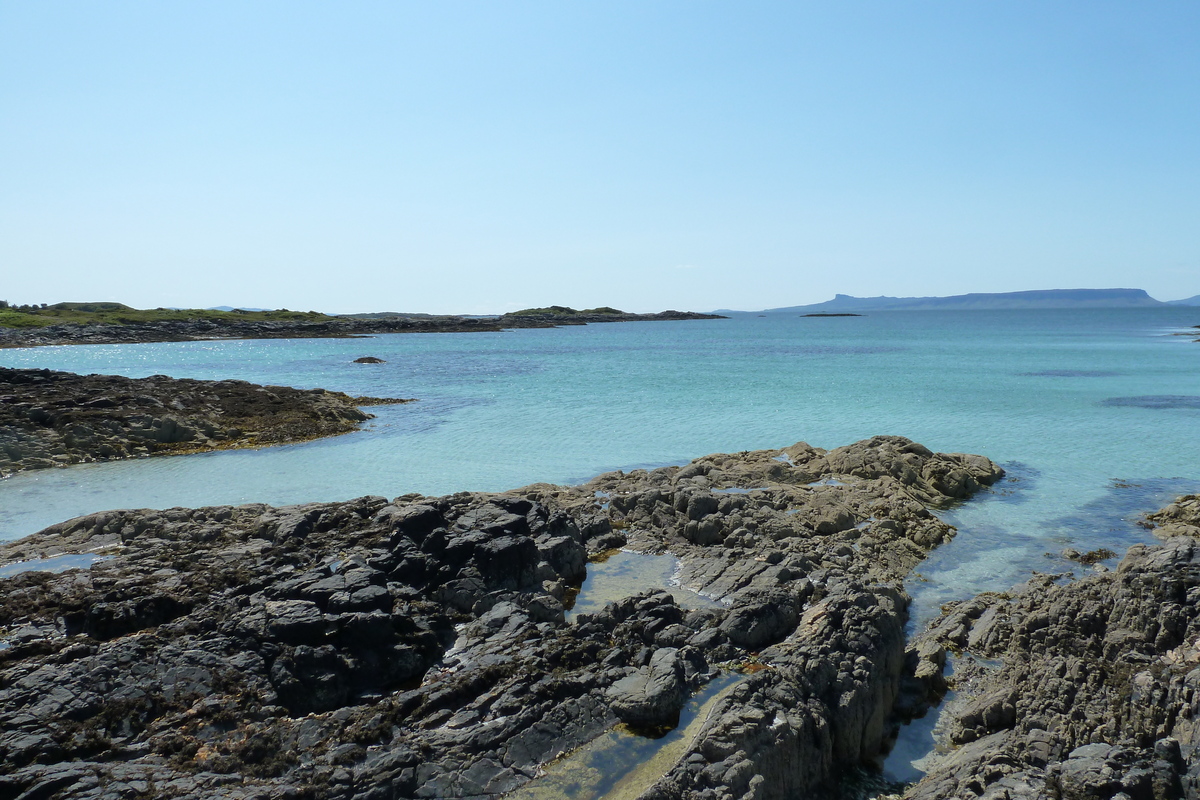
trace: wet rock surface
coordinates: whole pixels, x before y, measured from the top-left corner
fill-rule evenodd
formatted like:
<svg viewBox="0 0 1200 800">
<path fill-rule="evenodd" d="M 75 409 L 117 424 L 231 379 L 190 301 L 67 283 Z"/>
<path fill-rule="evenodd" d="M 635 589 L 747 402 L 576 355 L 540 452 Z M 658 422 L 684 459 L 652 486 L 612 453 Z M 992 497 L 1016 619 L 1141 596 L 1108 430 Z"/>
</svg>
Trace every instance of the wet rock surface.
<svg viewBox="0 0 1200 800">
<path fill-rule="evenodd" d="M 947 608 L 919 644 L 929 674 L 946 649 L 963 653 L 954 677 L 958 695 L 942 714 L 946 745 L 955 749 L 938 759 L 926 777 L 907 792 L 906 798 L 1104 798 L 1143 800 L 1200 797 L 1200 545 L 1193 536 L 1199 504 L 1191 495 L 1148 517 L 1167 538 L 1163 546 L 1132 546 L 1117 568 L 1069 582 L 1041 574 L 1008 594 L 985 595 Z"/>
<path fill-rule="evenodd" d="M 670 726 L 683 700 L 724 669 L 742 669 L 747 677 L 718 702 L 679 762 L 667 766 L 646 797 L 794 797 L 836 778 L 841 767 L 875 755 L 885 738 L 905 667 L 903 577 L 924 552 L 953 533 L 926 508 L 962 497 L 1003 474 L 985 458 L 937 454 L 899 437 L 880 437 L 828 452 L 799 444 L 785 450 L 709 456 L 682 467 L 606 474 L 580 487 L 537 485 L 507 493 L 362 498 L 341 503 L 105 512 L 73 520 L 0 548 L 2 563 L 74 553 L 111 554 L 85 571 L 24 573 L 0 581 L 0 797 L 319 797 L 342 798 L 495 797 L 530 782 L 546 764 L 617 725 Z M 621 545 L 678 556 L 683 582 L 723 601 L 720 608 L 686 609 L 662 590 L 647 590 L 566 622 L 563 608 L 585 574 L 587 555 Z"/>
<path fill-rule="evenodd" d="M 242 381 L 205 381 L 154 376 L 139 379 L 102 375 L 83 375 L 49 370 L 0 368 L 0 476 L 21 470 L 159 454 L 286 443 L 349 432 L 372 416 L 358 407 L 410 401 L 351 397 L 339 392 L 258 385 Z"/>
</svg>

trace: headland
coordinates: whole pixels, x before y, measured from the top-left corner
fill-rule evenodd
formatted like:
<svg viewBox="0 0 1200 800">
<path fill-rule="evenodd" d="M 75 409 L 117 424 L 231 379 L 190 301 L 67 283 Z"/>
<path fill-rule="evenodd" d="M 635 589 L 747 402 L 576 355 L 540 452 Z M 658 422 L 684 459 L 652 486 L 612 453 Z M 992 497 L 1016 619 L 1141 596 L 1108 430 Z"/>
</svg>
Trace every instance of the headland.
<svg viewBox="0 0 1200 800">
<path fill-rule="evenodd" d="M 359 407 L 412 402 L 408 400 L 350 396 L 321 389 L 304 390 L 280 386 L 264 386 L 238 380 L 210 381 L 172 378 L 160 375 L 136 379 L 106 375 L 85 375 L 41 369 L 0 369 L 0 476 L 23 470 L 132 457 L 284 444 L 349 432 L 373 416 Z"/>
<path fill-rule="evenodd" d="M 765 313 L 794 313 L 935 310 L 1020 310 L 1043 309 L 1055 310 L 1109 308 L 1139 308 L 1193 304 L 1188 300 L 1169 303 L 1158 301 L 1141 289 L 1114 288 L 1110 289 L 1057 289 L 991 293 L 973 293 L 953 296 L 895 297 L 886 296 L 860 297 L 844 294 L 836 294 L 833 300 L 813 304 L 767 309 Z"/>
</svg>

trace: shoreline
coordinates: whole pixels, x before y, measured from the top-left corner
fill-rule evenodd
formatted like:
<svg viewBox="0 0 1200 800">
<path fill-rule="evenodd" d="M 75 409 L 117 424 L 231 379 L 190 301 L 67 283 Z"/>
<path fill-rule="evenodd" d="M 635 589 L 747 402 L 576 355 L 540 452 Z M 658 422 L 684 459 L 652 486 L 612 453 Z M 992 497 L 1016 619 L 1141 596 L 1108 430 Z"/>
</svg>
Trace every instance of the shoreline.
<svg viewBox="0 0 1200 800">
<path fill-rule="evenodd" d="M 33 328 L 0 328 L 0 349 L 81 344 L 110 344 L 293 338 L 364 338 L 387 333 L 436 333 L 499 332 L 512 329 L 547 328 L 601 323 L 725 319 L 720 315 L 670 311 L 653 314 L 522 314 L 483 318 L 456 316 L 440 316 L 365 318 L 343 317 L 321 322 L 268 320 L 239 321 L 217 321 L 204 319 L 118 324 L 62 324 Z"/>
<path fill-rule="evenodd" d="M 1117 784 L 1130 798 L 1182 797 L 1180 787 L 1200 786 L 1200 767 L 1193 769 L 1196 759 L 1191 728 L 1178 721 L 1200 716 L 1200 705 L 1191 702 L 1193 695 L 1200 696 L 1200 672 L 1196 679 L 1179 670 L 1200 664 L 1200 645 L 1192 648 L 1191 641 L 1200 642 L 1200 624 L 1191 608 L 1195 596 L 1200 597 L 1200 549 L 1186 537 L 1200 536 L 1197 498 L 1183 498 L 1172 507 L 1146 517 L 1147 526 L 1160 525 L 1159 535 L 1176 535 L 1166 547 L 1132 548 L 1116 572 L 1106 572 L 1104 564 L 1090 564 L 1101 550 L 1081 556 L 1062 554 L 1083 565 L 1083 578 L 1063 586 L 1063 576 L 1038 576 L 1012 590 L 990 592 L 945 607 L 943 616 L 904 644 L 903 668 L 891 712 L 899 716 L 920 713 L 923 706 L 935 704 L 940 693 L 952 687 L 959 697 L 941 709 L 944 738 L 939 741 L 957 747 L 949 760 L 930 759 L 929 778 L 903 789 L 893 785 L 888 791 L 903 791 L 910 800 L 979 796 L 980 787 L 1003 791 L 1011 798 L 1046 796 L 1047 791 L 1074 800 L 1076 797 L 1109 797 Z M 636 554 L 684 551 L 676 577 L 688 586 L 705 587 L 714 573 L 706 558 L 724 562 L 720 568 L 730 580 L 707 593 L 727 599 L 730 605 L 713 613 L 688 607 L 682 599 L 668 604 L 657 592 L 642 593 L 623 606 L 624 611 L 590 613 L 610 639 L 627 645 L 626 635 L 641 643 L 650 658 L 628 657 L 625 669 L 628 671 L 618 681 L 642 675 L 647 681 L 634 681 L 635 694 L 660 678 L 669 681 L 660 665 L 656 672 L 653 656 L 661 649 L 675 649 L 677 658 L 666 666 L 682 668 L 684 685 L 693 698 L 715 683 L 697 684 L 698 665 L 684 649 L 698 646 L 692 639 L 714 628 L 721 630 L 737 603 L 731 598 L 744 588 L 755 592 L 787 588 L 796 578 L 792 570 L 813 584 L 812 594 L 805 594 L 801 608 L 826 601 L 817 589 L 828 590 L 831 584 L 851 594 L 840 594 L 831 602 L 835 614 L 852 614 L 849 623 L 854 631 L 870 636 L 896 618 L 903 620 L 907 601 L 894 602 L 881 595 L 881 585 L 863 583 L 863 575 L 877 579 L 885 575 L 887 585 L 900 586 L 894 575 L 909 574 L 949 534 L 923 526 L 916 518 L 905 520 L 898 530 L 881 532 L 874 510 L 869 518 L 855 522 L 856 537 L 849 529 L 837 530 L 844 523 L 837 517 L 838 506 L 849 509 L 852 521 L 859 518 L 865 506 L 846 502 L 838 494 L 797 483 L 791 490 L 776 485 L 801 478 L 792 474 L 780 482 L 771 464 L 741 464 L 741 456 L 708 456 L 670 473 L 665 481 L 672 491 L 664 491 L 661 470 L 652 470 L 647 476 L 660 476 L 642 484 L 642 476 L 608 473 L 585 485 L 591 493 L 575 493 L 584 488 L 536 485 L 496 495 L 466 492 L 439 498 L 404 496 L 389 504 L 404 510 L 414 505 L 427 505 L 441 511 L 447 535 L 451 538 L 485 532 L 492 540 L 505 537 L 521 538 L 503 527 L 498 531 L 467 529 L 458 521 L 471 512 L 491 506 L 516 514 L 506 505 L 513 496 L 545 510 L 547 523 L 561 512 L 580 528 L 580 541 L 590 555 L 593 545 L 622 545 Z M 255 529 L 227 547 L 225 557 L 240 570 L 263 553 L 243 551 L 244 547 L 261 548 L 261 539 L 282 550 L 308 547 L 308 538 L 326 535 L 320 546 L 330 559 L 313 567 L 323 580 L 348 580 L 350 569 L 379 568 L 365 554 L 351 567 L 344 566 L 348 552 L 351 559 L 357 549 L 390 550 L 393 543 L 382 544 L 369 539 L 381 531 L 375 528 L 376 503 L 384 498 L 360 498 L 360 501 L 282 507 L 233 507 L 233 517 L 223 518 L 225 508 L 111 512 L 102 527 L 122 528 L 114 540 L 107 533 L 85 540 L 96 557 L 118 557 L 130 549 L 121 540 L 127 527 L 137 528 L 135 537 L 157 537 L 155 544 L 169 550 L 175 557 L 190 558 L 194 545 L 175 541 L 189 536 L 222 536 L 250 517 L 268 521 L 296 513 L 299 533 L 287 541 L 276 542 L 270 531 Z M 455 607 L 452 596 L 464 604 L 478 589 L 478 579 L 488 588 L 492 579 L 481 567 L 492 556 L 480 557 L 477 549 L 463 570 L 456 573 L 454 592 L 429 597 L 422 587 L 411 585 L 416 593 L 404 597 L 411 610 L 424 601 L 440 608 L 456 625 L 468 627 L 442 652 L 443 662 L 430 667 L 437 690 L 472 692 L 477 685 L 454 678 L 478 665 L 476 662 L 503 663 L 515 654 L 525 659 L 529 654 L 520 648 L 536 641 L 535 666 L 555 663 L 562 654 L 558 646 L 573 647 L 555 618 L 544 620 L 545 608 L 523 595 L 538 596 L 538 603 L 548 602 L 539 596 L 548 593 L 553 598 L 555 593 L 544 586 L 539 593 L 531 584 L 529 593 L 520 588 L 497 602 L 513 604 L 492 615 L 496 607 L 484 608 L 491 601 L 478 599 L 467 610 Z M 703 650 L 704 665 L 728 677 L 731 665 L 752 676 L 754 671 L 792 671 L 781 680 L 792 681 L 830 653 L 819 648 L 805 650 L 807 633 L 798 627 L 784 639 L 756 651 L 734 651 L 737 658 L 717 662 L 715 650 Z M 416 710 L 387 706 L 382 714 L 400 728 L 419 716 L 410 744 L 427 735 L 444 745 L 443 736 L 487 737 L 472 713 L 487 723 L 487 710 L 471 704 L 447 706 L 428 716 L 428 707 Z M 395 756 L 383 743 L 340 738 L 344 749 L 356 744 L 367 753 L 363 758 L 348 748 L 343 760 L 330 762 L 352 776 L 349 786 L 355 790 L 345 797 L 353 797 L 379 775 L 369 771 L 372 759 Z M 106 773 L 84 758 L 81 769 L 91 775 L 111 774 L 139 780 L 166 776 L 179 765 L 178 754 L 165 755 L 156 750 L 150 760 L 135 758 L 127 765 L 119 752 L 112 773 Z M 789 726 L 795 724 L 787 703 L 781 710 L 766 703 L 779 688 L 773 684 L 769 692 L 759 687 L 740 691 L 713 719 L 729 723 L 725 714 L 736 714 L 736 725 L 746 726 L 745 712 L 781 713 Z M 322 608 L 326 638 L 295 646 L 346 652 L 360 618 L 347 621 L 347 609 L 332 611 L 325 598 L 314 601 Z M 830 474 L 844 474 L 840 469 L 887 468 L 865 472 L 836 491 L 864 490 L 862 483 L 900 477 L 905 471 L 896 462 L 870 455 L 855 462 L 844 461 Z M 242 730 L 249 737 L 262 733 L 269 737 L 315 719 L 344 713 L 345 705 L 334 712 L 291 713 L 267 720 L 252 718 Z M 22 647 L 55 638 L 69 629 L 61 626 L 51 633 L 47 627 L 39 640 L 38 625 L 22 626 L 26 620 L 0 619 L 0 654 L 12 641 Z M 264 766 L 247 759 L 244 772 L 223 772 L 232 762 L 218 760 L 216 772 L 226 777 L 237 776 L 252 791 L 251 786 L 265 790 L 279 785 L 272 773 L 282 767 L 275 761 Z M 757 775 L 773 769 L 770 748 L 761 741 L 750 742 L 761 748 L 752 751 L 743 748 L 746 760 L 719 765 L 727 771 L 717 778 L 744 770 L 748 763 Z M 449 792 L 478 775 L 476 753 L 453 752 L 452 770 L 444 785 Z M 689 796 L 695 787 L 683 776 L 673 785 L 669 767 L 656 781 L 668 781 L 649 796 L 655 800 Z M 721 586 L 735 585 L 746 574 L 738 570 L 781 567 L 789 577 L 768 587 L 756 571 L 749 584 L 722 594 Z M 176 617 L 118 637 L 131 636 L 163 641 L 175 635 Z M 788 467 L 814 463 L 814 456 L 797 444 L 770 459 Z M 679 620 L 679 624 L 693 633 L 685 640 L 659 641 L 660 617 Z M 31 572 L 16 576 L 17 586 L 24 593 L 28 583 L 61 587 L 69 582 Z M 35 569 L 37 560 L 72 557 L 61 550 L 62 540 L 39 552 L 25 551 Z M 232 584 L 223 591 L 238 598 L 265 590 L 275 576 L 250 580 L 256 588 L 239 592 Z M 754 525 L 727 530 L 748 509 L 765 512 L 767 517 Z M 95 565 L 103 583 L 117 574 L 116 585 L 130 574 L 125 564 L 114 574 L 106 560 Z M 583 520 L 596 521 L 602 527 L 599 517 L 608 517 L 608 536 L 585 536 Z M 864 540 L 884 539 L 888 557 L 859 552 Z M 788 525 L 804 525 L 809 546 L 798 550 L 795 537 L 783 535 Z M 871 659 L 890 650 L 891 634 L 872 643 Z M 47 764 L 39 775 L 48 780 L 75 768 Z M 718 505 L 709 515 L 703 502 L 692 508 L 692 500 L 708 491 Z M 839 628 L 823 628 L 832 648 L 845 647 Z M 883 615 L 873 610 L 854 618 L 850 605 L 874 602 Z M 217 746 L 217 757 L 200 747 L 206 758 L 243 758 L 244 752 L 226 752 Z M 811 696 L 797 694 L 802 716 L 815 708 Z M 539 683 L 507 685 L 523 699 Z M 570 583 L 561 572 L 559 580 L 567 586 L 559 603 L 569 608 Z M 709 783 L 703 791 L 723 792 L 738 784 Z M 831 730 L 841 724 L 833 714 L 817 720 Z M 786 663 L 798 650 L 804 651 L 803 667 Z M 1118 726 L 1113 736 L 1104 713 L 1113 710 Z M 706 739 L 708 748 L 731 746 L 728 740 Z M 834 687 L 840 675 L 821 673 L 820 679 Z M 409 537 L 430 564 L 425 542 Z M 542 627 L 548 624 L 560 634 L 551 643 Z M 75 582 L 94 580 L 86 571 L 72 573 Z M 931 485 L 935 480 L 922 465 L 916 473 Z M 295 560 L 280 562 L 292 575 L 299 569 Z M 367 711 L 351 714 L 353 725 L 364 722 Z M 597 670 L 612 669 L 604 650 Z M 603 702 L 615 710 L 617 700 L 605 691 Z M 861 570 L 861 561 L 874 556 L 879 563 Z M 110 603 L 112 594 L 94 594 L 101 604 Z M 95 639 L 98 656 L 110 639 Z M 944 664 L 951 664 L 955 674 L 941 678 Z M 1144 775 L 1154 775 L 1152 791 L 1144 785 Z M 806 793 L 813 785 L 793 786 L 792 792 Z M 751 495 L 736 509 L 733 503 L 741 494 Z M 395 534 L 404 526 L 380 522 Z M 1149 699 L 1137 711 L 1131 698 Z M 821 468 L 804 474 L 804 478 L 826 474 Z M 385 584 L 395 601 L 390 571 Z M 0 670 L 9 666 L 8 656 L 0 655 Z M 224 796 L 220 788 L 203 787 L 215 796 Z M 842 666 L 854 650 L 841 650 Z M 1117 619 L 1114 615 L 1127 604 L 1131 610 Z M 919 486 L 928 495 L 924 500 L 937 501 L 938 496 Z M 512 776 L 493 776 L 500 786 Z M 1088 776 L 1100 776 L 1109 783 L 1101 785 Z M 142 595 L 119 596 L 118 601 L 133 600 Z M 1075 648 L 1081 643 L 1087 651 L 1081 658 Z M 344 533 L 321 525 L 343 525 Z M 533 535 L 541 556 L 541 534 Z M 656 628 L 650 640 L 645 639 L 645 629 Z M 885 692 L 893 691 L 887 680 L 880 684 Z M 130 752 L 136 755 L 142 746 L 136 741 Z M 68 650 L 85 641 L 76 636 Z M 746 792 L 761 790 L 761 786 L 746 785 Z M 1061 664 L 1072 665 L 1064 679 Z M 513 677 L 500 669 L 502 682 Z M 185 582 L 193 579 L 193 573 L 185 569 Z M 714 528 L 710 517 L 719 517 L 720 525 Z M 679 489 L 682 487 L 687 501 L 679 501 Z M 379 711 L 370 696 L 365 704 Z M 376 616 L 377 607 L 361 613 Z M 351 660 L 362 654 L 350 648 Z M 523 767 L 514 769 L 520 776 L 528 773 Z M 406 684 L 395 692 L 410 693 Z M 584 711 L 596 711 L 601 706 L 587 706 Z M 864 588 L 870 596 L 852 593 Z M 644 707 L 644 693 L 635 698 Z M 172 598 L 171 588 L 159 593 Z M 1107 617 L 1114 617 L 1114 622 L 1096 622 Z M 268 602 L 299 599 L 290 596 Z M 793 753 L 786 759 L 794 762 L 799 756 Z M 593 695 L 599 683 L 589 684 Z M 1136 710 L 1122 716 L 1124 707 Z M 705 769 L 719 766 L 710 760 Z M 919 457 L 919 446 L 909 444 Z M 560 701 L 539 697 L 538 702 Z M 568 669 L 567 683 L 575 679 Z M 776 650 L 782 650 L 785 657 L 776 657 Z M 874 701 L 865 707 L 878 710 Z M 13 787 L 0 778 L 0 786 Z M 342 624 L 354 629 L 343 633 Z M 387 695 L 387 690 L 367 694 Z M 150 544 L 136 545 L 148 551 Z M 858 588 L 846 589 L 846 581 Z M 857 667 L 849 673 L 857 679 Z M 306 678 L 293 672 L 303 684 Z M 851 717 L 863 708 L 846 713 Z M 56 530 L 70 523 L 51 526 Z M 804 781 L 817 780 L 806 774 Z M 320 796 L 343 797 L 336 793 Z"/>
<path fill-rule="evenodd" d="M 580 486 L 533 485 L 507 492 L 361 498 L 345 502 L 100 512 L 0 545 L 0 671 L 0 723 L 29 747 L 0 749 L 0 788 L 15 795 L 49 779 L 82 788 L 87 781 L 148 780 L 224 797 L 223 785 L 260 793 L 290 790 L 349 800 L 382 785 L 398 797 L 476 795 L 548 796 L 549 788 L 595 772 L 587 758 L 562 757 L 598 741 L 670 730 L 684 705 L 731 680 L 670 753 L 624 769 L 652 800 L 680 800 L 705 795 L 782 800 L 855 783 L 858 764 L 881 757 L 900 723 L 935 712 L 945 753 L 930 755 L 925 778 L 896 790 L 907 800 L 983 797 L 1111 797 L 1178 798 L 1200 776 L 1200 756 L 1191 723 L 1200 707 L 1200 496 L 1186 496 L 1144 518 L 1164 543 L 1132 546 L 1115 571 L 1081 556 L 1082 578 L 1035 574 L 1022 586 L 947 604 L 938 618 L 908 639 L 905 581 L 955 530 L 928 511 L 966 500 L 1004 474 L 985 457 L 932 452 L 902 437 L 876 437 L 828 452 L 800 443 L 784 449 L 705 456 L 680 467 L 605 473 Z M 566 615 L 583 580 L 615 547 L 638 559 L 668 552 L 679 561 L 672 582 L 689 591 L 635 590 L 595 611 Z M 146 666 L 133 676 L 112 667 L 131 658 Z M 535 775 L 552 762 L 554 782 L 541 789 Z M 691 593 L 718 601 L 690 604 Z"/>
<path fill-rule="evenodd" d="M 904 579 L 929 551 L 955 532 L 928 510 L 963 500 L 1004 473 L 985 457 L 935 453 L 902 437 L 877 437 L 827 451 L 800 443 L 783 449 L 707 456 L 680 467 L 607 473 L 581 486 L 534 485 L 504 493 L 360 498 L 340 503 L 101 512 L 72 520 L 0 547 L 0 560 L 36 570 L 40 560 L 77 553 L 101 556 L 89 569 L 57 573 L 26 571 L 3 580 L 0 621 L 7 631 L 0 662 L 8 680 L 0 690 L 0 721 L 16 746 L 0 748 L 0 787 L 15 795 L 49 779 L 70 786 L 138 780 L 230 797 L 218 785 L 252 793 L 291 791 L 323 797 L 498 795 L 531 783 L 541 767 L 623 723 L 630 731 L 671 729 L 688 697 L 729 670 L 745 677 L 713 706 L 704 725 L 677 758 L 658 765 L 647 796 L 667 800 L 706 794 L 782 798 L 830 787 L 843 769 L 880 752 L 905 684 Z M 592 558 L 616 548 L 676 555 L 681 583 L 721 603 L 689 608 L 662 590 L 643 591 L 567 621 L 564 613 Z"/>
</svg>

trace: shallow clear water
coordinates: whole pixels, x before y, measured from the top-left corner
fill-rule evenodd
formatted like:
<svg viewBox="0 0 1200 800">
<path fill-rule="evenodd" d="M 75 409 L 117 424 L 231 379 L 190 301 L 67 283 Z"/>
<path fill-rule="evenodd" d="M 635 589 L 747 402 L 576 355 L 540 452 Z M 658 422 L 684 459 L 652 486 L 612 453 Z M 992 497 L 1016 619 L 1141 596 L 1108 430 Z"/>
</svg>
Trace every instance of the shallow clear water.
<svg viewBox="0 0 1200 800">
<path fill-rule="evenodd" d="M 567 615 L 568 621 L 583 613 L 593 614 L 602 610 L 607 604 L 652 588 L 663 589 L 672 595 L 676 603 L 684 608 L 723 608 L 721 604 L 680 585 L 676 576 L 680 567 L 679 559 L 671 555 L 654 555 L 622 550 L 602 559 L 588 562 L 586 577 Z"/>
<path fill-rule="evenodd" d="M 279 448 L 131 461 L 25 473 L 0 482 L 0 537 L 13 538 L 74 515 L 108 508 L 343 499 L 359 495 L 506 489 L 537 481 L 574 482 L 609 469 L 682 462 L 704 453 L 784 446 L 801 439 L 828 448 L 882 432 L 906 435 L 936 449 L 983 453 L 1000 462 L 1016 463 L 1024 483 L 1011 485 L 1016 500 L 970 504 L 955 520 L 989 527 L 998 547 L 971 555 L 991 563 L 982 573 L 1006 579 L 1016 550 L 1045 552 L 1045 540 L 1083 535 L 1060 521 L 1111 493 L 1112 481 L 1200 480 L 1194 455 L 1200 442 L 1200 410 L 1187 404 L 1113 404 L 1113 397 L 1200 397 L 1200 345 L 1169 333 L 1200 322 L 1197 310 L 1172 309 L 1053 312 L 892 312 L 854 318 L 740 317 L 729 320 L 618 324 L 474 334 L 395 334 L 370 339 L 270 340 L 64 347 L 0 350 L 0 364 L 143 376 L 158 373 L 181 377 L 232 378 L 375 395 L 417 397 L 420 403 L 370 408 L 378 417 L 364 430 L 332 439 Z M 350 363 L 363 354 L 388 359 L 377 366 Z"/>
<path fill-rule="evenodd" d="M 70 554 L 42 559 L 14 562 L 0 566 L 0 578 L 5 578 L 28 572 L 38 571 L 51 572 L 61 572 L 73 569 L 85 569 L 90 567 L 95 563 L 106 560 L 112 557 L 91 553 L 84 554 Z"/>
<path fill-rule="evenodd" d="M 681 711 L 678 725 L 657 739 L 634 733 L 620 725 L 547 767 L 544 774 L 506 796 L 510 800 L 634 800 L 673 767 L 697 735 L 719 698 L 744 678 L 736 673 L 721 673 L 690 697 Z"/>
<path fill-rule="evenodd" d="M 397 334 L 368 339 L 267 340 L 62 347 L 0 350 L 0 364 L 121 374 L 240 379 L 385 396 L 418 397 L 419 403 L 371 408 L 377 417 L 363 430 L 335 438 L 276 448 L 137 460 L 24 473 L 0 482 L 0 538 L 15 538 L 76 515 L 109 508 L 347 499 L 359 495 L 506 489 L 537 481 L 577 482 L 609 469 L 677 463 L 711 452 L 786 446 L 799 440 L 830 448 L 878 433 L 904 434 L 935 449 L 983 453 L 1006 465 L 1012 476 L 987 497 L 965 504 L 947 516 L 964 534 L 932 556 L 909 586 L 918 601 L 913 618 L 920 622 L 948 599 L 1019 582 L 1029 571 L 1070 568 L 1045 554 L 1107 546 L 1116 551 L 1147 536 L 1130 521 L 1176 493 L 1199 487 L 1200 345 L 1172 333 L 1200 322 L 1197 309 L 1144 310 L 999 312 L 894 312 L 847 318 L 743 315 L 729 320 L 617 324 L 473 334 Z M 386 364 L 352 364 L 362 354 L 383 357 Z"/>
</svg>

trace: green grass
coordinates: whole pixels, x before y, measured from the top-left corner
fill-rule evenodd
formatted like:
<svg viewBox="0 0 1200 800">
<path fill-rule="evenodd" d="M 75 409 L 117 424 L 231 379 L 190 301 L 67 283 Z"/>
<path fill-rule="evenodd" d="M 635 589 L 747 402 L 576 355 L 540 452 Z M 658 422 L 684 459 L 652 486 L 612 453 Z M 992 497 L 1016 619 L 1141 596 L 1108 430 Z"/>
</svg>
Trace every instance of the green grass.
<svg viewBox="0 0 1200 800">
<path fill-rule="evenodd" d="M 43 327 L 55 323 L 50 319 L 15 311 L 10 309 L 0 309 L 0 326 L 10 328 L 30 328 Z"/>
<path fill-rule="evenodd" d="M 0 327 L 15 328 L 34 328 L 60 324 L 93 324 L 124 325 L 183 320 L 234 321 L 277 321 L 320 322 L 335 318 L 315 311 L 302 312 L 283 309 L 263 312 L 221 311 L 197 309 L 135 309 L 119 303 L 60 303 L 44 308 L 18 310 L 14 308 L 0 308 Z"/>
</svg>

